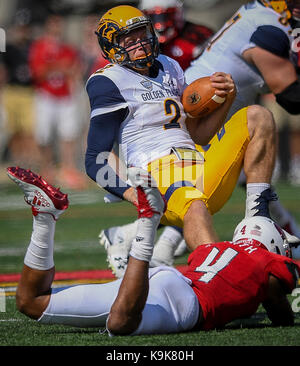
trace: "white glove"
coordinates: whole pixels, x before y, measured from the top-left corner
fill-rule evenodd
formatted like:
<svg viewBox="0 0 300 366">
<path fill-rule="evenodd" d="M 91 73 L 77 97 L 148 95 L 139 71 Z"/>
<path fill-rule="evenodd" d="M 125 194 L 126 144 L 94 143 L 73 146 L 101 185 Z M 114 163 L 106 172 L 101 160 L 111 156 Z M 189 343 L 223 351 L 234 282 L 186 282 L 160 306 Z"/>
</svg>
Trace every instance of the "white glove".
<svg viewBox="0 0 300 366">
<path fill-rule="evenodd" d="M 138 217 L 151 217 L 155 214 L 162 216 L 166 208 L 166 203 L 163 197 L 157 187 L 156 182 L 149 172 L 143 169 L 135 167 L 130 167 L 132 168 L 128 168 L 128 174 L 129 180 L 132 186 L 136 188 L 138 199 L 137 210 L 138 208 Z"/>
</svg>

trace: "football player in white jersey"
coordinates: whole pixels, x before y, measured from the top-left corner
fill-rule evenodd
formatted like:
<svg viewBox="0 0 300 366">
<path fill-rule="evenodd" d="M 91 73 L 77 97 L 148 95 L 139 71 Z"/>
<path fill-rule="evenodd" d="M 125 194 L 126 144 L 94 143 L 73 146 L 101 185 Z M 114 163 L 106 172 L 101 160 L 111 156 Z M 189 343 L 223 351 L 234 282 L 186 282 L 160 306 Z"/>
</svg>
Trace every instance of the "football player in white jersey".
<svg viewBox="0 0 300 366">
<path fill-rule="evenodd" d="M 211 77 L 212 86 L 216 88 L 216 94 L 227 99 L 222 106 L 211 114 L 203 118 L 188 118 L 185 114 L 180 98 L 186 84 L 183 72 L 177 62 L 166 56 L 158 54 L 158 43 L 150 20 L 138 9 L 128 6 L 119 6 L 110 10 L 101 18 L 97 31 L 100 46 L 105 57 L 112 63 L 93 74 L 88 80 L 86 88 L 90 99 L 91 109 L 91 118 L 86 155 L 86 169 L 89 176 L 110 193 L 137 204 L 135 190 L 118 176 L 108 164 L 108 155 L 116 141 L 120 144 L 123 157 L 126 165 L 138 167 L 149 171 L 167 202 L 167 208 L 161 220 L 161 224 L 180 226 L 184 228 L 184 237 L 191 251 L 201 238 L 203 242 L 212 237 L 218 239 L 211 222 L 211 215 L 220 210 L 231 195 L 243 165 L 247 180 L 246 216 L 256 215 L 269 216 L 268 202 L 276 198 L 269 187 L 275 159 L 275 125 L 271 112 L 260 106 L 245 107 L 233 115 L 226 125 L 226 133 L 223 125 L 235 96 L 235 87 L 230 74 L 216 72 Z M 195 143 L 199 145 L 210 144 L 210 148 L 200 153 L 195 147 Z M 221 153 L 214 153 L 221 148 Z M 119 252 L 117 257 L 123 259 Z M 131 234 L 136 235 L 135 229 Z"/>
<path fill-rule="evenodd" d="M 231 74 L 237 86 L 237 95 L 231 107 L 226 120 L 228 120 L 239 110 L 244 107 L 255 104 L 258 96 L 270 91 L 275 94 L 277 102 L 289 112 L 295 114 L 300 113 L 300 86 L 294 65 L 290 59 L 292 25 L 299 12 L 300 1 L 296 0 L 286 1 L 278 1 L 252 1 L 240 8 L 233 16 L 209 42 L 204 52 L 185 72 L 186 79 L 189 83 L 200 77 L 210 75 L 216 71 L 222 71 Z M 153 265 L 157 263 L 172 264 L 175 247 L 181 243 L 185 245 L 179 228 L 166 228 L 157 244 L 154 253 Z M 281 204 L 279 199 L 270 203 L 271 216 L 284 228 L 291 233 L 300 236 L 300 231 L 293 218 Z M 100 242 L 106 246 L 111 242 L 117 243 L 119 237 L 122 242 L 130 242 L 131 238 L 130 231 L 134 229 L 134 224 L 132 225 L 101 231 L 100 236 Z M 295 249 L 294 256 L 300 256 Z"/>
<path fill-rule="evenodd" d="M 287 57 L 290 47 L 290 34 L 291 30 L 289 22 L 291 14 L 284 1 L 273 1 L 260 3 L 255 1 L 243 6 L 211 41 L 203 55 L 199 58 L 187 72 L 188 83 L 198 77 L 210 75 L 219 69 L 233 75 L 233 79 L 237 82 L 238 90 L 237 96 L 230 109 L 227 120 L 239 109 L 249 104 L 254 104 L 257 95 L 267 90 L 267 79 L 262 77 L 262 71 L 250 61 L 250 57 L 256 58 L 264 68 L 264 62 L 259 57 L 267 54 L 270 58 L 270 62 L 275 62 L 277 68 L 275 75 L 268 76 L 270 85 L 275 85 L 275 81 L 283 83 L 279 88 L 273 90 L 277 95 L 279 102 L 283 105 L 288 103 L 288 107 L 291 112 L 296 112 L 300 105 L 295 98 L 294 93 L 289 89 L 299 88 L 294 67 Z M 137 222 L 123 226 L 102 230 L 100 234 L 100 243 L 104 245 L 108 252 L 108 260 L 115 273 L 120 277 L 124 271 L 130 246 L 135 233 Z M 182 240 L 182 232 L 179 228 L 169 227 L 164 230 L 154 251 L 154 258 L 156 262 L 152 260 L 152 265 L 162 262 L 169 265 L 173 263 L 175 249 Z M 290 216 L 277 200 L 271 203 L 272 216 L 284 227 L 290 226 L 291 231 L 297 234 L 297 228 Z M 284 78 L 280 76 L 288 70 L 288 76 Z M 297 15 L 297 6 L 292 9 L 294 15 Z M 297 3 L 293 0 L 289 5 Z M 223 132 L 218 136 L 223 138 Z M 119 257 L 119 263 L 114 262 Z M 151 98 L 150 91 L 147 97 Z M 264 115 L 258 117 L 265 119 Z M 243 58 L 247 55 L 247 60 Z M 120 196 L 116 192 L 111 192 Z"/>
</svg>

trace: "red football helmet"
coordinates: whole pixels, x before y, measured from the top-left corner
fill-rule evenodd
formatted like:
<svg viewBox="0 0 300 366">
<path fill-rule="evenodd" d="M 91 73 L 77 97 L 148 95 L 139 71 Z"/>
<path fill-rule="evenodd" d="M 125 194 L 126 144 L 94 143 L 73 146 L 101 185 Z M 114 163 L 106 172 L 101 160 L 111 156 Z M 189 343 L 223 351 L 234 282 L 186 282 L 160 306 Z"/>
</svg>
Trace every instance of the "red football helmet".
<svg viewBox="0 0 300 366">
<path fill-rule="evenodd" d="M 179 32 L 184 26 L 184 21 L 183 4 L 181 0 L 141 0 L 140 7 L 144 13 L 149 16 L 153 24 L 154 28 L 158 35 L 159 43 L 164 43 L 168 42 L 177 36 Z"/>
</svg>

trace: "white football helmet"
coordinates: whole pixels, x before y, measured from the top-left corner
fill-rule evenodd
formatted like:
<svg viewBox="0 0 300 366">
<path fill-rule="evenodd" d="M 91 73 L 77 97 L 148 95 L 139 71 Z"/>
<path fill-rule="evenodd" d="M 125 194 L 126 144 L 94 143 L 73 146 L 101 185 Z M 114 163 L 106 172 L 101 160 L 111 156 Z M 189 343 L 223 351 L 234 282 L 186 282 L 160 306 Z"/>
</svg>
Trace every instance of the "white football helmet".
<svg viewBox="0 0 300 366">
<path fill-rule="evenodd" d="M 284 232 L 275 222 L 268 218 L 260 216 L 253 216 L 242 220 L 235 229 L 232 241 L 235 243 L 240 241 L 247 242 L 250 244 L 254 244 L 264 248 L 271 252 L 279 254 L 284 256 L 291 257 L 291 250 Z"/>
</svg>

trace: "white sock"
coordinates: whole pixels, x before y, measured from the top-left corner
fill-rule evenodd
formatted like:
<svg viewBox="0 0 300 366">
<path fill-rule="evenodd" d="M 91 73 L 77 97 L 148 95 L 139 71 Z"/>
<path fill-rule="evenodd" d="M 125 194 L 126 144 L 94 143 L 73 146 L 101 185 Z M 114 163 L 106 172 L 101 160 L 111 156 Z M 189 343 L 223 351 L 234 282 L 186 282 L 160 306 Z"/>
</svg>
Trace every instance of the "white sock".
<svg viewBox="0 0 300 366">
<path fill-rule="evenodd" d="M 169 226 L 164 229 L 157 242 L 156 245 L 159 245 L 160 242 L 168 242 L 172 247 L 177 248 L 183 237 L 181 233 L 177 230 L 172 227 Z"/>
<path fill-rule="evenodd" d="M 270 184 L 266 183 L 248 183 L 246 187 L 246 195 L 247 197 L 246 202 L 245 217 L 251 217 L 257 214 L 259 211 L 257 208 L 257 204 L 256 200 L 258 196 L 260 196 L 262 192 L 269 188 L 270 188 Z"/>
<path fill-rule="evenodd" d="M 248 183 L 246 187 L 247 197 L 253 194 L 260 194 L 265 190 L 269 188 L 270 188 L 270 184 L 266 183 Z"/>
<path fill-rule="evenodd" d="M 269 209 L 273 220 L 277 222 L 279 226 L 285 226 L 290 220 L 290 215 L 286 209 L 282 206 L 279 200 L 275 201 L 271 201 L 269 204 Z"/>
<path fill-rule="evenodd" d="M 50 214 L 44 214 L 40 213 L 36 216 L 33 216 L 33 230 L 30 243 L 27 250 L 24 260 L 25 265 L 31 268 L 41 270 L 48 270 L 54 266 L 53 254 L 54 248 L 54 240 L 55 228 L 56 222 Z"/>
</svg>

